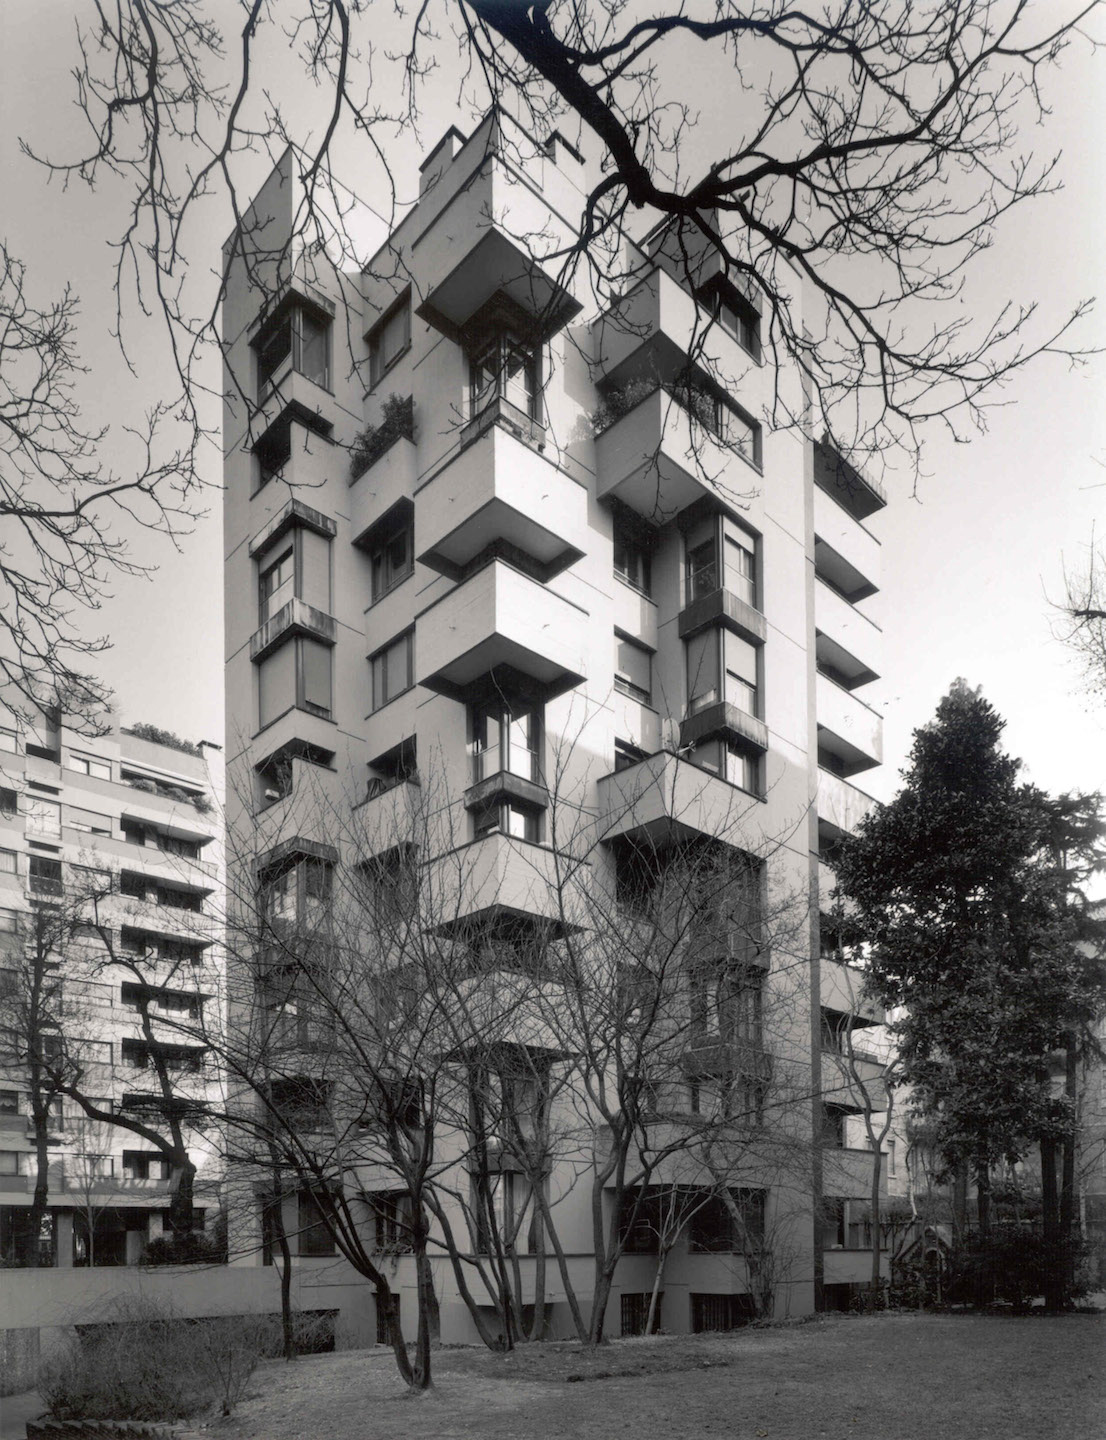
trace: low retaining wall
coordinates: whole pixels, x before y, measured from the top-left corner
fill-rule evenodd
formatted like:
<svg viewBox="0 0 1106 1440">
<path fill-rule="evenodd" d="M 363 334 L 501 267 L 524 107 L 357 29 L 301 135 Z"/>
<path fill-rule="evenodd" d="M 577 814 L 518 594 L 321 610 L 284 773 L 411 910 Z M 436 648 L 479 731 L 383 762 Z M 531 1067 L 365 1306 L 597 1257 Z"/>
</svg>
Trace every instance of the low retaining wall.
<svg viewBox="0 0 1106 1440">
<path fill-rule="evenodd" d="M 33 1388 L 39 1364 L 72 1335 L 74 1326 L 104 1321 L 116 1301 L 137 1296 L 164 1304 L 183 1317 L 280 1313 L 280 1279 L 274 1266 L 73 1268 L 7 1269 L 0 1273 L 0 1394 L 12 1394 Z M 302 1268 L 293 1274 L 292 1305 L 297 1311 L 338 1310 L 336 1348 L 363 1348 L 375 1342 L 375 1304 L 371 1286 L 343 1264 L 314 1269 Z"/>
</svg>

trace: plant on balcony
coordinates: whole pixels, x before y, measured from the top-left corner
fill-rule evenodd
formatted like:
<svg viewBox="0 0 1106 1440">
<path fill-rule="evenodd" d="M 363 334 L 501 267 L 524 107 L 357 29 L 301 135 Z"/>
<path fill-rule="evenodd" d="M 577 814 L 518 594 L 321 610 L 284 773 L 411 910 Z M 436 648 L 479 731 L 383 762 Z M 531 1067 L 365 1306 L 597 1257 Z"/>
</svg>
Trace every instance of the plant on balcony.
<svg viewBox="0 0 1106 1440">
<path fill-rule="evenodd" d="M 660 387 L 656 380 L 638 378 L 618 387 L 614 387 L 605 392 L 599 404 L 589 417 L 594 435 L 598 436 L 656 391 Z"/>
<path fill-rule="evenodd" d="M 384 402 L 381 419 L 376 426 L 368 426 L 358 434 L 351 445 L 350 456 L 350 479 L 355 480 L 365 473 L 399 439 L 413 440 L 414 415 L 412 397 L 392 394 Z"/>
<path fill-rule="evenodd" d="M 140 722 L 129 727 L 124 733 L 196 757 L 202 757 L 202 751 L 198 746 L 179 737 L 173 732 L 145 722 Z"/>
</svg>

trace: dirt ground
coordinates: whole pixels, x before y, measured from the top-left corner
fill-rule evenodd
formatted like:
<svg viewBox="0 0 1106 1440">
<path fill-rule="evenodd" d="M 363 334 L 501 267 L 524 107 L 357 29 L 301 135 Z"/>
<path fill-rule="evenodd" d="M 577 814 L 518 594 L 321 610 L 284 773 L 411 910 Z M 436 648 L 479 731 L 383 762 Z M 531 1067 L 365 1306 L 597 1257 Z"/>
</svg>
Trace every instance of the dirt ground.
<svg viewBox="0 0 1106 1440">
<path fill-rule="evenodd" d="M 1106 1314 L 1046 1318 L 910 1315 L 875 1317 L 828 1316 L 808 1325 L 721 1335 L 616 1341 L 593 1353 L 568 1344 L 530 1347 L 501 1357 L 482 1350 L 446 1350 L 436 1353 L 434 1391 L 418 1399 L 407 1398 L 387 1351 L 347 1352 L 261 1367 L 236 1415 L 211 1427 L 218 1440 L 448 1440 L 469 1436 L 490 1440 L 573 1440 L 655 1436 L 668 1440 L 725 1435 L 732 1440 L 1011 1440 L 1099 1440 L 1106 1435 Z"/>
</svg>

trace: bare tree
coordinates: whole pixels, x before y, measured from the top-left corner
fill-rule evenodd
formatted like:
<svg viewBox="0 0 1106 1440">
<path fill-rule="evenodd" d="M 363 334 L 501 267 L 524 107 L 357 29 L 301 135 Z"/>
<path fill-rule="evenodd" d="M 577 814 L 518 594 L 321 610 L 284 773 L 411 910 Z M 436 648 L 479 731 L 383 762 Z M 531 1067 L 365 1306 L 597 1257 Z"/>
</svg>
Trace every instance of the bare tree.
<svg viewBox="0 0 1106 1440">
<path fill-rule="evenodd" d="M 77 398 L 83 373 L 78 350 L 79 299 L 67 288 L 51 299 L 39 298 L 21 262 L 0 243 L 0 520 L 5 538 L 0 549 L 0 684 L 9 706 L 26 716 L 36 716 L 40 705 L 62 705 L 71 721 L 95 728 L 104 718 L 110 694 L 84 667 L 109 644 L 89 633 L 88 622 L 118 576 L 149 573 L 152 567 L 144 538 L 156 532 L 174 542 L 186 531 L 195 513 L 194 432 L 179 427 L 171 405 L 158 403 L 138 427 L 123 427 L 129 469 L 117 473 L 102 458 L 108 447 L 122 444 L 106 427 L 88 423 Z"/>
<path fill-rule="evenodd" d="M 998 228 L 1058 184 L 1057 157 L 1033 155 L 1020 138 L 1048 112 L 1046 87 L 1070 43 L 1089 43 L 1093 3 L 1036 9 L 1020 1 L 914 6 L 891 0 L 860 6 L 840 0 L 810 15 L 779 0 L 719 3 L 700 14 L 684 5 L 425 0 L 410 15 L 355 0 L 321 0 L 280 9 L 252 0 L 231 25 L 189 6 L 128 0 L 79 29 L 77 96 L 89 124 L 89 144 L 74 154 L 53 154 L 31 135 L 24 147 L 58 175 L 95 185 L 107 174 L 128 186 L 117 261 L 122 317 L 132 288 L 161 301 L 174 360 L 187 395 L 203 339 L 213 339 L 218 294 L 180 284 L 201 214 L 218 202 L 228 228 L 247 220 L 238 185 L 242 153 L 291 142 L 306 196 L 294 226 L 296 246 L 318 245 L 346 270 L 369 260 L 352 199 L 336 180 L 331 158 L 348 142 L 358 148 L 360 185 L 390 227 L 399 210 L 388 156 L 400 127 L 417 126 L 428 94 L 453 86 L 460 110 L 499 107 L 518 116 L 540 140 L 566 129 L 601 163 L 567 236 L 546 251 L 569 272 L 586 265 L 601 303 L 627 289 L 624 237 L 663 221 L 694 289 L 717 273 L 762 303 L 764 352 L 797 367 L 805 383 L 802 403 L 774 389 L 771 424 L 803 426 L 859 461 L 901 447 L 916 461 L 923 430 L 937 420 L 962 439 L 1010 377 L 1043 353 L 1069 353 L 1068 332 L 1088 307 L 1081 302 L 1068 317 L 1039 317 L 1031 300 L 986 313 L 958 307 Z M 709 90 L 726 106 L 726 125 L 704 141 L 695 126 Z M 300 118 L 291 97 L 302 73 L 311 78 L 312 107 Z M 286 51 L 292 39 L 294 63 L 274 68 L 269 47 Z M 273 273 L 270 255 L 254 269 L 263 290 Z"/>
</svg>

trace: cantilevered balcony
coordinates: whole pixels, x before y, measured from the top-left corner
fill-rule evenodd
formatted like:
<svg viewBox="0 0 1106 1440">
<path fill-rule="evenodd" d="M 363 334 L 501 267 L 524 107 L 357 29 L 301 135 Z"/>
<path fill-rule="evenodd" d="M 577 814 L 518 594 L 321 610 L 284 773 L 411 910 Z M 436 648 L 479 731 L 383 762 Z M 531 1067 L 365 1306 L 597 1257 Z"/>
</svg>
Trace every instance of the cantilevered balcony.
<svg viewBox="0 0 1106 1440">
<path fill-rule="evenodd" d="M 882 664 L 882 632 L 876 624 L 823 581 L 816 579 L 815 594 L 816 655 L 819 667 L 834 675 L 842 685 L 851 690 L 878 678 Z"/>
<path fill-rule="evenodd" d="M 452 930 L 480 919 L 505 916 L 524 916 L 559 924 L 563 914 L 558 892 L 557 856 L 551 848 L 496 832 L 429 861 L 423 875 L 423 896 L 444 930 Z"/>
<path fill-rule="evenodd" d="M 883 1024 L 886 1018 L 885 1010 L 876 1002 L 864 996 L 864 973 L 856 968 L 842 962 L 822 957 L 819 963 L 820 985 L 820 1003 L 822 1008 L 853 1017 L 853 1026 L 861 1026 Z M 855 1048 L 864 1049 L 863 1035 L 855 1035 Z"/>
<path fill-rule="evenodd" d="M 853 1055 L 823 1049 L 821 1061 L 822 1102 L 860 1112 L 869 1108 L 876 1112 L 884 1110 L 887 1104 L 887 1093 L 882 1080 L 883 1066 L 879 1060 L 864 1050 L 863 1035 L 853 1033 Z"/>
<path fill-rule="evenodd" d="M 467 446 L 418 491 L 420 562 L 456 579 L 467 565 L 492 546 L 501 547 L 501 553 L 520 552 L 547 579 L 577 561 L 586 550 L 587 489 L 496 423 L 475 442 Z"/>
<path fill-rule="evenodd" d="M 355 480 L 350 483 L 349 493 L 350 509 L 350 532 L 353 543 L 364 546 L 371 543 L 374 528 L 398 510 L 400 506 L 410 507 L 414 497 L 417 477 L 417 447 L 410 439 L 399 437 Z"/>
<path fill-rule="evenodd" d="M 594 325 L 598 375 L 616 385 L 645 374 L 675 379 L 692 361 L 750 409 L 760 404 L 761 375 L 758 360 L 669 274 L 657 268 L 601 315 Z"/>
<path fill-rule="evenodd" d="M 502 561 L 494 561 L 457 586 L 419 616 L 417 634 L 418 683 L 437 692 L 462 698 L 473 684 L 497 670 L 523 676 L 545 699 L 578 685 L 585 675 L 584 660 L 588 613 Z"/>
<path fill-rule="evenodd" d="M 732 504 L 758 484 L 759 470 L 736 448 L 726 445 L 702 424 L 694 423 L 687 409 L 660 387 L 619 418 L 596 438 L 598 494 L 601 499 L 616 498 L 652 522 L 670 519 L 698 499 L 708 496 Z"/>
<path fill-rule="evenodd" d="M 416 240 L 412 258 L 414 291 L 425 296 L 416 313 L 452 340 L 460 338 L 472 317 L 498 293 L 504 294 L 532 320 L 539 339 L 555 333 L 581 309 L 562 279 L 564 249 L 573 237 L 572 224 L 552 210 L 547 199 L 517 176 L 494 151 L 494 137 L 490 137 L 489 150 L 470 181 L 459 191 Z"/>
<path fill-rule="evenodd" d="M 737 844 L 742 822 L 757 805 L 755 798 L 713 774 L 664 751 L 599 780 L 598 790 L 600 835 L 607 840 L 629 835 L 646 836 L 659 847 L 669 840 L 702 835 Z"/>
<path fill-rule="evenodd" d="M 820 822 L 825 822 L 835 832 L 846 834 L 854 833 L 861 820 L 872 810 L 876 803 L 871 797 L 842 778 L 825 769 L 819 769 L 818 777 L 817 814 Z"/>
<path fill-rule="evenodd" d="M 879 484 L 856 468 L 834 450 L 827 441 L 813 443 L 813 475 L 815 486 L 823 490 L 843 509 L 856 520 L 861 521 L 886 506 L 886 495 Z"/>
<path fill-rule="evenodd" d="M 829 581 L 853 603 L 875 592 L 879 587 L 881 572 L 880 544 L 867 529 L 824 490 L 816 486 L 813 492 L 815 547 L 814 555 L 816 573 Z"/>
<path fill-rule="evenodd" d="M 816 703 L 819 753 L 833 759 L 835 768 L 848 775 L 882 764 L 882 719 L 880 715 L 826 675 L 818 674 L 816 678 Z"/>
</svg>

